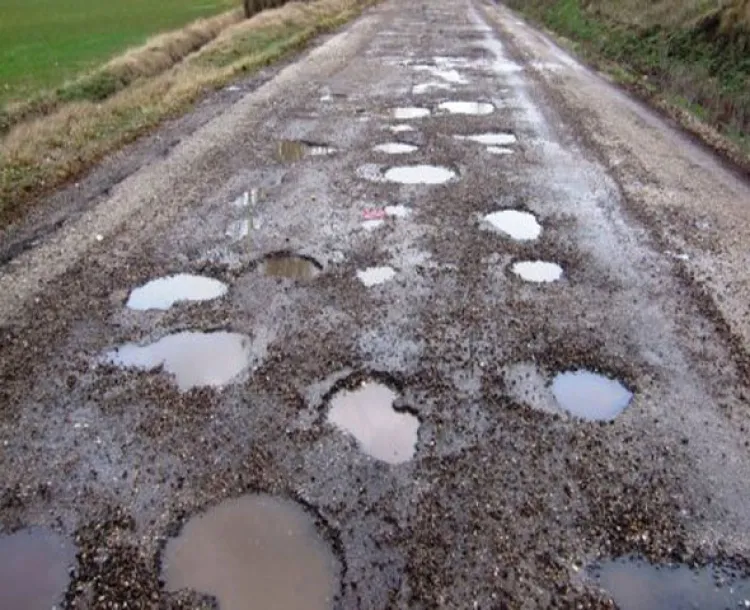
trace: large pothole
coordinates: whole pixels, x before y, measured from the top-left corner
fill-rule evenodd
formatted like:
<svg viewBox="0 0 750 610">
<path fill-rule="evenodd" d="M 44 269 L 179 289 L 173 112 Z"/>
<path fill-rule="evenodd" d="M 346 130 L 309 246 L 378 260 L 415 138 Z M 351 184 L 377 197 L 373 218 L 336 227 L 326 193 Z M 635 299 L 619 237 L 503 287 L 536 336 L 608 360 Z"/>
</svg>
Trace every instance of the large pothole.
<svg viewBox="0 0 750 610">
<path fill-rule="evenodd" d="M 576 370 L 560 373 L 554 377 L 552 384 L 552 392 L 558 405 L 573 415 L 584 419 L 598 421 L 611 421 L 629 405 L 633 397 L 632 393 L 620 382 L 600 374 L 585 370 Z"/>
<path fill-rule="evenodd" d="M 267 255 L 261 262 L 259 266 L 260 271 L 266 276 L 300 280 L 308 280 L 312 279 L 320 273 L 322 269 L 322 265 L 312 258 L 290 253 L 281 252 Z"/>
<path fill-rule="evenodd" d="M 212 278 L 187 274 L 177 274 L 152 280 L 132 291 L 126 304 L 128 308 L 141 311 L 153 309 L 166 310 L 179 302 L 186 301 L 204 301 L 216 299 L 227 293 L 227 285 Z"/>
</svg>

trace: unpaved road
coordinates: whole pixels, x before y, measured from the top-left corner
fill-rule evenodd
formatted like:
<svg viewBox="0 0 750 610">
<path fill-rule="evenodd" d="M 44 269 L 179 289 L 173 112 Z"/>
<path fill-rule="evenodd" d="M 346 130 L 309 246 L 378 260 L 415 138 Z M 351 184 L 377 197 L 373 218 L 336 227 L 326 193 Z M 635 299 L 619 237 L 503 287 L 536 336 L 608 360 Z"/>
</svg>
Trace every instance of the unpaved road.
<svg viewBox="0 0 750 610">
<path fill-rule="evenodd" d="M 33 525 L 51 528 L 77 543 L 78 557 L 66 602 L 77 608 L 197 607 L 208 598 L 164 592 L 159 581 L 160 551 L 187 518 L 228 498 L 259 491 L 304 503 L 337 556 L 340 585 L 333 607 L 343 609 L 613 607 L 613 602 L 581 569 L 595 560 L 634 554 L 656 561 L 721 562 L 745 571 L 750 559 L 749 279 L 750 186 L 700 147 L 579 64 L 500 6 L 466 1 L 396 2 L 386 1 L 263 84 L 248 84 L 224 100 L 221 111 L 161 153 L 123 180 L 124 157 L 52 200 L 76 212 L 0 268 L 0 523 L 5 533 Z M 126 342 L 146 344 L 174 332 L 219 329 L 249 336 L 249 367 L 224 387 L 180 390 L 169 372 L 124 370 L 107 363 L 104 355 Z M 421 420 L 413 459 L 395 465 L 369 457 L 354 439 L 326 421 L 331 391 L 371 377 L 399 392 L 401 405 Z M 635 392 L 631 405 L 611 423 L 584 421 L 557 410 L 549 386 L 556 373 L 584 368 L 600 371 Z M 213 301 L 178 304 L 166 311 L 133 311 L 124 306 L 131 289 L 171 273 L 203 274 L 228 283 L 228 294 Z M 520 242 L 488 229 L 481 216 L 507 208 L 534 213 L 543 230 L 538 238 Z M 264 255 L 282 250 L 312 257 L 323 269 L 309 281 L 268 277 L 258 264 Z M 385 180 L 390 166 L 427 164 L 449 168 L 456 176 L 445 184 L 399 184 Z M 510 271 L 515 260 L 548 260 L 563 266 L 563 279 L 549 284 L 526 283 Z M 280 160 L 278 142 L 297 139 L 331 145 L 336 153 Z M 511 133 L 510 154 L 494 154 L 481 143 L 453 136 Z M 479 115 L 451 114 L 439 107 L 445 101 L 487 102 L 492 112 Z M 396 271 L 389 281 L 366 288 L 356 271 L 384 265 Z M 399 204 L 410 214 L 363 225 L 369 211 Z M 413 144 L 418 150 L 391 156 L 372 147 L 392 141 Z M 256 193 L 250 235 L 243 236 L 245 193 Z M 429 116 L 396 121 L 394 108 L 427 107 Z M 4 235 L 6 252 L 23 230 Z M 396 124 L 409 124 L 413 131 L 391 132 Z"/>
</svg>

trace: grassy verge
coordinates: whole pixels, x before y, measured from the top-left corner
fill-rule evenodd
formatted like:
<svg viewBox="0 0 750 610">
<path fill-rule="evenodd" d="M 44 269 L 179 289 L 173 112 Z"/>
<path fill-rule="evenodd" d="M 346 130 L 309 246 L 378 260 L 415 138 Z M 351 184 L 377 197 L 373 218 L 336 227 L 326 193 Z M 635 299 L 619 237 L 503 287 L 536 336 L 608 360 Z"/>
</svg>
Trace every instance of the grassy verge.
<svg viewBox="0 0 750 610">
<path fill-rule="evenodd" d="M 280 8 L 264 11 L 225 29 L 213 40 L 168 69 L 150 78 L 140 77 L 102 101 L 78 100 L 63 103 L 51 114 L 16 124 L 0 142 L 0 228 L 18 219 L 34 199 L 80 174 L 106 154 L 152 129 L 165 119 L 186 112 L 204 92 L 219 88 L 238 76 L 261 68 L 302 47 L 315 36 L 338 26 L 355 16 L 369 0 L 316 0 L 308 3 L 291 2 Z"/>
<path fill-rule="evenodd" d="M 750 0 L 728 0 L 720 4 L 717 0 L 552 0 L 507 0 L 508 4 L 571 41 L 574 50 L 630 88 L 645 97 L 701 135 L 695 119 L 714 128 L 733 143 L 746 158 L 750 153 L 748 139 L 750 135 Z"/>
</svg>

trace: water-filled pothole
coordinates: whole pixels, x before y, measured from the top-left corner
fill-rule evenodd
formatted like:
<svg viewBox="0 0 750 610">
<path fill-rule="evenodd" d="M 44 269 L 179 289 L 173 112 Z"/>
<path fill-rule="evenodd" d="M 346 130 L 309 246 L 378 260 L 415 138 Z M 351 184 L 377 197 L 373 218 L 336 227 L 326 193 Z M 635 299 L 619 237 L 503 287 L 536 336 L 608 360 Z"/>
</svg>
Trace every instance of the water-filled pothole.
<svg viewBox="0 0 750 610">
<path fill-rule="evenodd" d="M 4 610 L 47 610 L 59 606 L 68 587 L 70 578 L 69 571 L 75 560 L 75 547 L 56 533 L 42 528 L 29 528 L 7 535 L 0 536 L 0 607 Z"/>
<path fill-rule="evenodd" d="M 411 166 L 399 166 L 388 169 L 385 173 L 384 178 L 388 181 L 403 184 L 426 184 L 430 185 L 441 184 L 448 182 L 456 178 L 456 173 L 447 167 L 428 165 L 413 165 Z"/>
<path fill-rule="evenodd" d="M 411 69 L 421 72 L 426 72 L 448 83 L 464 85 L 469 83 L 469 80 L 463 76 L 455 69 L 426 65 L 413 65 Z"/>
<path fill-rule="evenodd" d="M 500 133 L 487 133 L 464 136 L 460 135 L 455 135 L 454 138 L 460 140 L 466 140 L 489 146 L 507 146 L 517 142 L 516 136 L 510 133 L 498 132 Z"/>
<path fill-rule="evenodd" d="M 542 228 L 533 214 L 527 212 L 515 210 L 503 210 L 484 215 L 484 221 L 489 224 L 491 228 L 507 235 L 513 239 L 520 241 L 527 241 L 536 239 L 541 235 Z"/>
<path fill-rule="evenodd" d="M 599 563 L 590 569 L 589 574 L 612 598 L 621 610 L 720 610 L 750 607 L 750 578 L 742 578 L 732 570 L 713 566 L 692 568 L 684 564 L 655 565 L 640 557 L 630 556 Z"/>
<path fill-rule="evenodd" d="M 212 278 L 187 274 L 178 274 L 152 280 L 132 291 L 126 304 L 128 308 L 136 310 L 146 310 L 153 309 L 166 310 L 181 301 L 205 301 L 218 298 L 227 293 L 227 286 L 223 283 Z"/>
<path fill-rule="evenodd" d="M 538 261 L 520 261 L 513 264 L 511 270 L 517 275 L 526 281 L 540 283 L 545 283 L 557 281 L 562 277 L 563 271 L 561 267 L 554 262 Z"/>
<path fill-rule="evenodd" d="M 511 149 L 506 147 L 500 146 L 489 146 L 485 149 L 491 154 L 496 155 L 511 155 L 515 152 Z"/>
<path fill-rule="evenodd" d="M 394 133 L 410 132 L 415 131 L 415 128 L 407 124 L 400 124 L 396 125 L 389 126 L 389 130 Z"/>
<path fill-rule="evenodd" d="M 277 143 L 277 147 L 276 154 L 278 159 L 283 162 L 291 162 L 298 161 L 308 156 L 327 156 L 335 153 L 336 149 L 323 143 L 319 143 L 301 140 L 282 140 Z"/>
<path fill-rule="evenodd" d="M 418 437 L 419 419 L 411 414 L 394 410 L 393 403 L 399 395 L 386 385 L 369 380 L 354 390 L 343 390 L 335 394 L 330 402 L 328 421 L 337 427 L 353 435 L 366 453 L 379 460 L 393 464 L 405 462 L 413 458 Z"/>
<path fill-rule="evenodd" d="M 625 409 L 631 402 L 633 395 L 627 388 L 618 381 L 597 373 L 585 370 L 576 370 L 557 374 L 552 383 L 552 393 L 559 406 L 575 416 L 594 421 L 611 421 Z"/>
<path fill-rule="evenodd" d="M 262 273 L 268 276 L 292 279 L 305 280 L 310 280 L 319 274 L 323 267 L 313 259 L 297 255 L 284 253 L 278 253 L 266 256 L 261 263 L 259 267 Z"/>
<path fill-rule="evenodd" d="M 470 115 L 484 116 L 492 113 L 495 109 L 493 104 L 485 102 L 459 101 L 449 101 L 439 104 L 438 108 L 443 111 L 447 112 L 451 114 Z"/>
<path fill-rule="evenodd" d="M 188 521 L 178 536 L 167 543 L 162 560 L 162 575 L 167 591 L 187 589 L 214 596 L 222 610 L 245 610 L 258 608 L 292 610 L 329 610 L 337 591 L 340 569 L 334 556 L 309 515 L 295 503 L 259 493 L 227 500 Z"/>
<path fill-rule="evenodd" d="M 451 91 L 454 88 L 449 84 L 444 82 L 430 81 L 431 82 L 417 84 L 412 87 L 412 93 L 415 95 L 421 95 L 427 93 L 432 89 L 443 90 L 447 90 Z"/>
<path fill-rule="evenodd" d="M 418 150 L 418 147 L 410 144 L 395 142 L 390 142 L 374 146 L 374 151 L 390 154 L 405 154 L 412 153 Z"/>
<path fill-rule="evenodd" d="M 379 267 L 370 267 L 363 270 L 357 270 L 357 278 L 367 287 L 371 287 L 380 284 L 384 283 L 394 278 L 396 274 L 395 270 L 391 267 L 387 266 L 383 266 Z"/>
<path fill-rule="evenodd" d="M 245 335 L 223 331 L 206 333 L 186 331 L 166 336 L 156 342 L 146 345 L 126 344 L 110 352 L 106 359 L 111 363 L 124 368 L 133 368 L 150 371 L 163 366 L 164 370 L 175 376 L 178 387 L 183 391 L 196 387 L 206 386 L 221 387 L 233 380 L 248 366 L 250 357 L 250 339 Z"/>
<path fill-rule="evenodd" d="M 418 107 L 402 107 L 393 109 L 392 114 L 393 118 L 397 120 L 408 120 L 422 118 L 430 115 L 430 111 L 428 108 Z"/>
</svg>

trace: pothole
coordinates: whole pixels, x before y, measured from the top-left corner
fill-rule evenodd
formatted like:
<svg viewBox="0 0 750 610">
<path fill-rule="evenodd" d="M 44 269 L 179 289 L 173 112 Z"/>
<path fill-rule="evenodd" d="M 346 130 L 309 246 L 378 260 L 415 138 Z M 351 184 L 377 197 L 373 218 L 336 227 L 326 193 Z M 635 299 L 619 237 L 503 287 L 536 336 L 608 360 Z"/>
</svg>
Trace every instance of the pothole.
<svg viewBox="0 0 750 610">
<path fill-rule="evenodd" d="M 587 420 L 598 421 L 613 421 L 631 402 L 633 395 L 624 385 L 617 381 L 600 374 L 585 370 L 576 370 L 557 374 L 553 380 L 551 389 L 554 397 L 559 406 L 573 415 Z"/>
<path fill-rule="evenodd" d="M 485 102 L 457 101 L 449 101 L 439 104 L 438 108 L 442 111 L 452 114 L 485 116 L 491 114 L 495 108 L 493 104 Z"/>
<path fill-rule="evenodd" d="M 132 291 L 126 304 L 128 308 L 141 311 L 153 309 L 166 310 L 181 301 L 204 301 L 216 299 L 228 293 L 226 284 L 212 278 L 187 274 L 177 274 L 152 280 Z"/>
<path fill-rule="evenodd" d="M 412 94 L 416 95 L 420 95 L 425 94 L 434 89 L 437 90 L 445 90 L 452 91 L 453 87 L 449 84 L 445 82 L 431 81 L 430 82 L 417 84 L 412 87 Z"/>
<path fill-rule="evenodd" d="M 534 215 L 530 213 L 516 210 L 502 210 L 485 215 L 483 219 L 491 228 L 500 232 L 518 241 L 524 241 L 535 240 L 540 236 L 542 229 L 541 225 L 537 221 Z"/>
<path fill-rule="evenodd" d="M 457 174 L 452 170 L 446 167 L 429 165 L 414 165 L 410 166 L 399 166 L 390 168 L 386 171 L 384 176 L 385 180 L 402 184 L 426 184 L 430 185 L 441 184 L 448 182 L 456 178 Z"/>
<path fill-rule="evenodd" d="M 418 147 L 410 144 L 395 142 L 383 143 L 372 148 L 377 152 L 380 152 L 388 154 L 405 154 L 412 153 L 418 150 Z"/>
<path fill-rule="evenodd" d="M 386 206 L 384 209 L 385 214 L 390 217 L 400 218 L 404 218 L 408 216 L 411 212 L 410 208 L 402 204 L 395 205 Z"/>
<path fill-rule="evenodd" d="M 507 146 L 516 143 L 517 139 L 514 134 L 505 132 L 487 132 L 489 133 L 476 134 L 464 136 L 465 135 L 454 135 L 454 138 L 458 140 L 465 140 L 489 146 Z"/>
<path fill-rule="evenodd" d="M 149 371 L 162 367 L 175 377 L 179 389 L 185 391 L 192 388 L 205 386 L 220 387 L 226 385 L 247 368 L 250 358 L 250 339 L 245 335 L 223 331 L 207 333 L 186 331 L 167 336 L 153 343 L 145 345 L 126 344 L 112 351 L 106 357 L 110 363 L 125 368 L 134 368 Z"/>
<path fill-rule="evenodd" d="M 387 266 L 383 266 L 379 267 L 370 267 L 363 270 L 357 270 L 357 278 L 367 287 L 371 287 L 380 284 L 384 283 L 394 278 L 396 274 L 395 270 L 391 267 Z"/>
<path fill-rule="evenodd" d="M 252 608 L 295 610 L 330 610 L 339 585 L 340 569 L 335 557 L 308 514 L 296 503 L 262 494 L 254 494 L 227 500 L 188 521 L 178 536 L 167 543 L 162 560 L 162 578 L 168 591 L 188 589 L 216 597 L 221 610 L 245 610 Z"/>
<path fill-rule="evenodd" d="M 517 275 L 526 281 L 538 283 L 547 283 L 557 281 L 562 277 L 563 271 L 561 267 L 555 263 L 543 261 L 520 261 L 513 264 L 511 270 Z"/>
<path fill-rule="evenodd" d="M 410 125 L 406 124 L 399 124 L 395 125 L 389 126 L 389 130 L 394 133 L 412 132 L 416 129 Z"/>
<path fill-rule="evenodd" d="M 750 579 L 741 577 L 734 570 L 710 565 L 705 567 L 693 568 L 683 564 L 653 564 L 640 557 L 628 556 L 600 563 L 590 569 L 589 574 L 612 598 L 620 610 L 686 610 L 690 609 L 713 610 L 723 610 L 727 608 L 750 608 Z"/>
<path fill-rule="evenodd" d="M 430 115 L 431 111 L 427 108 L 419 107 L 400 107 L 392 109 L 392 115 L 395 120 L 408 120 L 422 118 Z"/>
<path fill-rule="evenodd" d="M 0 536 L 0 608 L 7 610 L 47 610 L 60 606 L 69 584 L 71 567 L 75 561 L 75 547 L 59 535 L 49 530 L 41 528 L 28 528 L 9 535 Z"/>
<path fill-rule="evenodd" d="M 385 384 L 367 380 L 354 390 L 341 390 L 331 398 L 328 421 L 338 428 L 354 436 L 365 453 L 379 460 L 392 464 L 403 463 L 413 458 L 418 437 L 419 419 L 410 413 L 396 411 L 392 405 L 399 395 Z"/>
<path fill-rule="evenodd" d="M 421 72 L 426 72 L 437 78 L 438 78 L 448 83 L 464 85 L 469 83 L 469 80 L 464 77 L 456 70 L 427 65 L 413 65 L 411 69 Z"/>
<path fill-rule="evenodd" d="M 275 253 L 266 256 L 261 263 L 259 267 L 260 271 L 267 276 L 291 279 L 304 280 L 308 280 L 312 279 L 320 273 L 323 266 L 313 259 L 297 255 L 285 253 Z"/>
<path fill-rule="evenodd" d="M 301 140 L 282 140 L 277 143 L 277 147 L 276 154 L 278 159 L 283 162 L 291 162 L 298 161 L 308 156 L 327 156 L 335 153 L 336 149 L 323 143 L 319 143 Z"/>
<path fill-rule="evenodd" d="M 515 152 L 511 149 L 506 147 L 496 146 L 488 146 L 486 150 L 491 154 L 496 155 L 511 155 Z"/>
</svg>

